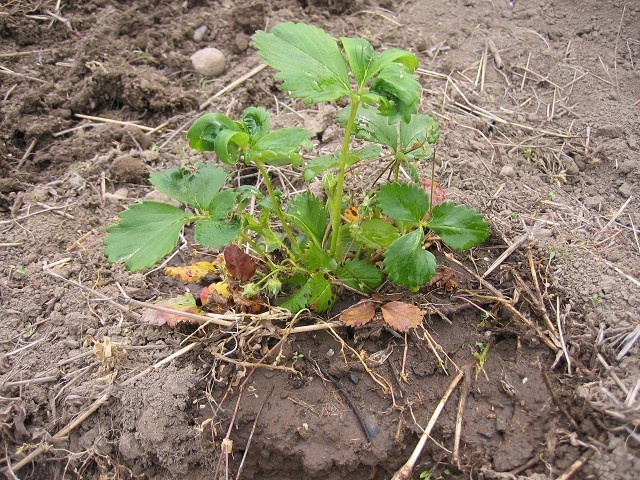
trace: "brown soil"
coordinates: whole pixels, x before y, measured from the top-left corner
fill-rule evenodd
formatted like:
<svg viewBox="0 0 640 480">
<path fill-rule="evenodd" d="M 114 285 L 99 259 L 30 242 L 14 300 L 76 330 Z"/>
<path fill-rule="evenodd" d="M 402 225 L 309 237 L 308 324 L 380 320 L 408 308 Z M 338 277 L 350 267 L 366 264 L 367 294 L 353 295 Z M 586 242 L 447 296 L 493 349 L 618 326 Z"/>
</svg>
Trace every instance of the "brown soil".
<svg viewBox="0 0 640 480">
<path fill-rule="evenodd" d="M 388 479 L 406 461 L 454 373 L 454 365 L 476 364 L 477 341 L 490 346 L 484 367 L 473 376 L 464 416 L 459 465 L 451 457 L 460 388 L 448 402 L 415 469 L 413 478 L 516 478 L 554 478 L 576 467 L 575 479 L 633 479 L 640 470 L 640 420 L 638 330 L 640 260 L 638 191 L 640 168 L 640 40 L 640 7 L 636 2 L 586 0 L 582 2 L 528 0 L 483 2 L 418 0 L 405 3 L 277 0 L 240 7 L 229 1 L 105 0 L 65 2 L 14 0 L 0 6 L 0 213 L 0 301 L 0 386 L 1 464 L 8 478 L 213 478 L 227 431 L 234 446 L 219 478 L 235 478 L 246 449 L 242 479 Z M 142 301 L 172 297 L 186 288 L 158 272 L 132 274 L 106 262 L 102 252 L 104 229 L 127 204 L 151 193 L 147 173 L 201 158 L 188 148 L 180 128 L 201 113 L 197 106 L 260 63 L 247 39 L 256 30 L 286 20 L 313 22 L 335 35 L 361 36 L 380 48 L 409 48 L 420 58 L 425 96 L 422 109 L 442 123 L 436 175 L 451 197 L 480 209 L 492 222 L 492 239 L 460 261 L 482 274 L 506 248 L 528 230 L 532 236 L 486 279 L 538 326 L 539 335 L 494 300 L 477 300 L 484 287 L 451 260 L 461 287 L 456 293 L 423 290 L 403 298 L 425 308 L 425 326 L 439 346 L 441 365 L 421 331 L 400 337 L 381 327 L 292 335 L 282 346 L 280 363 L 298 373 L 221 363 L 215 355 L 234 347 L 213 328 L 189 338 L 204 340 L 195 349 L 123 386 L 124 381 L 182 348 L 193 328 L 166 329 L 144 324 L 133 309 L 117 307 L 77 286 L 89 287 L 116 301 L 122 292 Z M 302 122 L 317 134 L 318 149 L 330 149 L 339 142 L 330 107 L 305 106 L 284 97 L 266 69 L 214 101 L 206 110 L 237 114 L 250 105 L 265 105 L 281 124 Z M 203 79 L 191 70 L 190 55 L 203 46 L 215 46 L 227 55 L 227 71 L 217 79 Z M 546 330 L 527 258 L 530 249 L 539 276 L 544 304 L 555 329 L 560 324 L 567 352 L 556 354 L 539 340 Z M 102 397 L 107 400 L 69 433 L 51 438 Z M 349 188 L 368 186 L 378 173 L 369 168 L 354 172 Z M 349 394 L 373 437 L 369 443 L 351 407 L 327 373 Z M 13 466 L 41 445 L 47 448 L 13 475 Z M 194 260 L 190 244 L 171 260 L 176 265 Z M 104 123 L 78 114 L 136 123 L 147 128 Z M 277 344 L 277 336 L 265 336 L 255 348 L 265 351 Z M 115 356 L 108 361 L 97 351 L 110 339 Z M 363 355 L 373 377 L 337 337 Z M 476 291 L 475 306 L 464 302 L 465 291 Z M 207 26 L 203 41 L 193 41 L 194 30 Z"/>
</svg>

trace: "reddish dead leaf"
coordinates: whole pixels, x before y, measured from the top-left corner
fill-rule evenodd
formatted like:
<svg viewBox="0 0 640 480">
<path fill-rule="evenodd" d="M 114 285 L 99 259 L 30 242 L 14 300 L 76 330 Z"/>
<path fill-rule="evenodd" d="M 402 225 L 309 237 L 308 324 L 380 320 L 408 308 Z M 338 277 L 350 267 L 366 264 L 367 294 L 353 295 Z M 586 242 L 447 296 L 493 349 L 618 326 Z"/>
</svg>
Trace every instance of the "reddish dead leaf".
<svg viewBox="0 0 640 480">
<path fill-rule="evenodd" d="M 432 180 L 427 178 L 422 178 L 421 180 L 426 192 L 431 196 L 432 194 L 432 206 L 440 204 L 444 202 L 446 197 L 445 192 L 438 182 L 432 182 Z M 432 183 L 433 185 L 433 195 L 432 192 Z"/>
<path fill-rule="evenodd" d="M 384 320 L 390 327 L 400 332 L 405 332 L 412 328 L 417 327 L 422 322 L 423 316 L 422 311 L 414 305 L 398 301 L 393 301 L 383 305 L 381 308 Z"/>
<path fill-rule="evenodd" d="M 166 325 L 174 329 L 178 322 L 188 322 L 197 323 L 199 321 L 186 318 L 179 313 L 184 312 L 199 314 L 201 312 L 196 305 L 195 300 L 191 295 L 184 295 L 179 297 L 158 302 L 158 306 L 169 308 L 175 311 L 175 313 L 170 313 L 152 309 L 145 309 L 140 321 L 159 326 Z"/>
<path fill-rule="evenodd" d="M 250 279 L 256 271 L 257 265 L 254 259 L 249 255 L 245 253 L 236 245 L 232 244 L 224 248 L 224 256 L 227 269 L 230 275 L 242 281 L 246 281 Z"/>
<path fill-rule="evenodd" d="M 191 265 L 179 267 L 167 267 L 164 273 L 168 276 L 178 277 L 184 281 L 191 282 L 196 282 L 201 280 L 207 276 L 208 274 L 216 272 L 216 266 L 209 262 L 198 262 Z"/>
<path fill-rule="evenodd" d="M 450 292 L 458 288 L 458 284 L 455 280 L 455 271 L 447 267 L 443 266 L 438 266 L 435 275 L 431 279 L 428 286 L 434 287 L 439 290 L 443 290 L 446 292 Z"/>
<path fill-rule="evenodd" d="M 340 314 L 340 320 L 346 325 L 352 327 L 356 327 L 364 325 L 370 322 L 375 317 L 375 305 L 373 301 L 365 300 L 352 306 Z"/>
<path fill-rule="evenodd" d="M 205 306 L 213 304 L 222 305 L 226 307 L 231 300 L 232 296 L 227 282 L 217 282 L 205 287 L 201 291 L 200 296 L 201 304 Z"/>
</svg>

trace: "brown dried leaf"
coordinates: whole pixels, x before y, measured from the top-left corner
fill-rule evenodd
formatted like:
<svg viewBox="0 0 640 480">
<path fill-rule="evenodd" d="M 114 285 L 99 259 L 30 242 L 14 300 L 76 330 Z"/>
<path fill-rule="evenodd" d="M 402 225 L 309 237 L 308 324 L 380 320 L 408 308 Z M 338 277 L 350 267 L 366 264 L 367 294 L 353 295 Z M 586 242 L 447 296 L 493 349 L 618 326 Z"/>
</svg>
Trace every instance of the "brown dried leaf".
<svg viewBox="0 0 640 480">
<path fill-rule="evenodd" d="M 173 276 L 178 277 L 184 281 L 191 282 L 196 282 L 201 280 L 207 276 L 210 273 L 216 272 L 216 266 L 209 262 L 198 262 L 191 265 L 179 267 L 167 267 L 164 273 L 168 276 Z"/>
<path fill-rule="evenodd" d="M 438 266 L 435 275 L 431 279 L 428 286 L 434 287 L 439 290 L 443 290 L 446 292 L 450 292 L 458 288 L 459 286 L 455 279 L 455 271 L 445 266 Z"/>
<path fill-rule="evenodd" d="M 369 300 L 365 300 L 352 306 L 340 314 L 340 320 L 346 325 L 352 327 L 356 327 L 364 325 L 370 322 L 375 317 L 375 303 Z"/>
<path fill-rule="evenodd" d="M 249 255 L 245 253 L 236 245 L 232 244 L 224 248 L 224 256 L 227 269 L 230 275 L 242 281 L 246 281 L 250 279 L 256 271 L 257 265 L 254 259 Z"/>
<path fill-rule="evenodd" d="M 172 313 L 164 312 L 152 309 L 146 309 L 142 315 L 141 321 L 159 326 L 166 325 L 171 328 L 175 328 L 176 324 L 180 322 L 188 322 L 199 323 L 181 315 L 180 312 L 185 312 L 199 314 L 200 310 L 197 306 L 193 297 L 189 295 L 183 295 L 179 297 L 162 301 L 157 304 L 160 306 L 170 308 L 177 313 Z"/>
<path fill-rule="evenodd" d="M 257 296 L 250 298 L 247 297 L 238 292 L 233 292 L 233 301 L 236 307 L 236 309 L 244 313 L 257 314 L 265 311 L 268 307 L 267 303 L 259 296 Z"/>
<path fill-rule="evenodd" d="M 397 301 L 393 301 L 383 305 L 381 308 L 384 320 L 390 327 L 400 332 L 405 332 L 412 328 L 416 327 L 421 324 L 423 317 L 422 311 L 417 306 L 403 302 Z"/>
</svg>

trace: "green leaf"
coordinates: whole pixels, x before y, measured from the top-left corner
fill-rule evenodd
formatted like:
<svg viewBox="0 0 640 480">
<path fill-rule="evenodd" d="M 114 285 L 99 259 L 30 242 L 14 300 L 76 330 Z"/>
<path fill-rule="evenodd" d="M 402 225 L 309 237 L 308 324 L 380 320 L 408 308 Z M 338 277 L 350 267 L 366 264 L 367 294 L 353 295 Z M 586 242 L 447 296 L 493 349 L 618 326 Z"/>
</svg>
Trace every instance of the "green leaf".
<svg viewBox="0 0 640 480">
<path fill-rule="evenodd" d="M 336 260 L 314 243 L 310 243 L 308 250 L 305 253 L 304 265 L 311 270 L 316 270 L 326 272 L 334 272 L 338 266 Z"/>
<path fill-rule="evenodd" d="M 286 298 L 279 302 L 279 306 L 288 310 L 294 314 L 305 308 L 308 304 L 311 291 L 311 286 L 309 282 L 307 282 L 290 296 Z"/>
<path fill-rule="evenodd" d="M 282 89 L 291 91 L 291 96 L 295 98 L 304 98 L 306 103 L 314 103 L 334 100 L 350 94 L 349 76 L 346 64 L 336 41 L 321 29 L 308 24 L 286 22 L 274 26 L 269 32 L 257 31 L 251 39 L 258 50 L 258 55 L 264 59 L 265 63 L 279 71 L 275 76 L 284 81 Z"/>
<path fill-rule="evenodd" d="M 323 156 L 315 157 L 306 164 L 303 174 L 304 181 L 310 181 L 316 176 L 332 168 L 337 168 L 339 165 L 339 159 L 337 155 L 325 155 Z M 381 149 L 376 145 L 370 145 L 362 149 L 349 152 L 346 164 L 347 168 L 360 161 L 379 157 L 381 153 Z"/>
<path fill-rule="evenodd" d="M 212 219 L 221 219 L 229 215 L 234 207 L 237 194 L 233 190 L 227 189 L 215 194 L 211 201 L 207 209 L 207 212 Z"/>
<path fill-rule="evenodd" d="M 314 158 L 309 161 L 304 167 L 303 176 L 304 180 L 309 182 L 315 177 L 321 173 L 325 171 L 338 166 L 340 161 L 336 155 L 323 155 Z"/>
<path fill-rule="evenodd" d="M 355 230 L 355 240 L 366 246 L 377 250 L 386 248 L 400 236 L 396 228 L 390 223 L 387 220 L 378 218 L 364 220 Z"/>
<path fill-rule="evenodd" d="M 375 55 L 369 69 L 369 76 L 373 76 L 380 72 L 386 66 L 393 63 L 401 63 L 407 72 L 412 74 L 418 66 L 418 60 L 416 56 L 408 51 L 396 49 L 390 49 Z"/>
<path fill-rule="evenodd" d="M 383 213 L 395 221 L 416 222 L 420 222 L 429 210 L 429 197 L 425 190 L 416 184 L 400 183 L 388 183 L 381 186 L 376 196 L 377 201 Z"/>
<path fill-rule="evenodd" d="M 389 122 L 389 118 L 381 115 L 374 109 L 365 105 L 361 105 L 358 110 L 354 123 L 353 135 L 358 138 L 375 143 L 385 145 L 395 150 L 397 147 L 397 140 L 396 125 Z M 340 111 L 336 119 L 339 124 L 344 128 L 349 118 L 349 107 Z"/>
<path fill-rule="evenodd" d="M 315 273 L 308 282 L 310 289 L 308 304 L 311 309 L 317 312 L 323 312 L 329 309 L 335 302 L 337 298 L 335 291 L 335 287 L 332 283 L 330 279 L 326 278 L 323 273 Z"/>
<path fill-rule="evenodd" d="M 227 180 L 227 176 L 223 169 L 209 164 L 198 166 L 197 170 L 194 172 L 186 168 L 165 170 L 161 172 L 155 173 L 150 176 L 151 183 L 161 192 L 168 196 L 202 211 L 208 210 L 212 200 Z"/>
<path fill-rule="evenodd" d="M 420 98 L 421 86 L 411 73 L 410 74 L 402 64 L 392 63 L 387 65 L 383 68 L 370 87 L 370 91 L 381 96 L 383 101 L 380 107 L 380 113 L 389 117 L 389 122 L 393 123 L 396 119 L 400 118 L 407 122 L 411 121 L 411 115 L 416 113 Z"/>
<path fill-rule="evenodd" d="M 139 270 L 143 268 L 152 266 L 169 253 L 176 245 L 182 228 L 189 222 L 190 216 L 183 211 L 171 205 L 157 202 L 145 202 L 131 205 L 128 209 L 120 213 L 118 223 L 107 228 L 108 235 L 104 240 L 105 254 L 110 262 L 123 262 L 128 270 Z"/>
<path fill-rule="evenodd" d="M 481 243 L 487 239 L 489 235 L 488 223 L 483 216 L 473 209 L 464 205 L 456 205 L 454 202 L 448 201 L 433 207 L 427 222 L 428 227 L 439 235 L 443 242 L 450 247 L 456 250 L 465 250 Z"/>
<path fill-rule="evenodd" d="M 253 141 L 257 140 L 269 133 L 271 126 L 271 120 L 270 115 L 263 107 L 248 107 L 244 112 L 242 116 L 242 122 Z"/>
<path fill-rule="evenodd" d="M 383 282 L 384 278 L 382 271 L 373 265 L 357 259 L 348 259 L 343 266 L 339 266 L 336 272 L 336 277 L 346 285 L 354 289 L 361 291 L 373 291 L 379 287 Z"/>
<path fill-rule="evenodd" d="M 242 228 L 241 222 L 237 219 L 213 219 L 206 218 L 196 221 L 194 235 L 196 241 L 204 246 L 218 249 L 228 245 L 234 241 L 240 233 Z"/>
<path fill-rule="evenodd" d="M 228 117 L 224 115 L 216 113 L 210 113 L 202 116 L 195 121 L 187 132 L 187 137 L 189 142 L 189 146 L 199 151 L 215 151 L 215 141 L 220 132 L 224 130 L 240 131 L 240 127 L 232 120 Z"/>
<path fill-rule="evenodd" d="M 255 160 L 270 165 L 279 166 L 290 164 L 297 166 L 301 163 L 302 159 L 299 152 L 303 148 L 310 150 L 314 147 L 308 139 L 314 134 L 303 129 L 295 127 L 296 128 L 286 128 L 274 131 L 260 138 L 251 149 L 247 153 L 247 161 Z"/>
<path fill-rule="evenodd" d="M 249 143 L 250 138 L 248 133 L 225 129 L 218 133 L 215 143 L 215 150 L 216 154 L 221 161 L 229 165 L 234 165 L 237 161 L 242 151 L 242 147 L 246 147 Z"/>
<path fill-rule="evenodd" d="M 287 209 L 287 213 L 291 218 L 294 224 L 317 245 L 321 245 L 325 232 L 327 224 L 327 215 L 325 206 L 319 199 L 309 192 L 305 192 L 295 196 L 292 201 L 290 201 Z"/>
<path fill-rule="evenodd" d="M 384 255 L 383 267 L 389 278 L 395 285 L 403 285 L 411 288 L 415 287 L 419 287 L 427 282 L 433 275 L 436 271 L 437 265 L 434 255 L 430 252 L 422 249 L 422 245 L 424 241 L 424 234 L 421 228 L 414 231 L 401 237 L 391 244 Z"/>
<path fill-rule="evenodd" d="M 350 67 L 359 87 L 363 86 L 366 81 L 372 76 L 369 73 L 369 68 L 375 56 L 374 50 L 371 44 L 364 39 L 356 38 L 341 37 L 341 41 L 345 50 Z"/>
<path fill-rule="evenodd" d="M 407 123 L 405 122 L 400 122 L 400 147 L 403 151 L 410 150 L 426 142 L 431 145 L 437 142 L 439 134 L 439 126 L 431 116 L 419 114 L 411 115 L 411 121 Z"/>
</svg>

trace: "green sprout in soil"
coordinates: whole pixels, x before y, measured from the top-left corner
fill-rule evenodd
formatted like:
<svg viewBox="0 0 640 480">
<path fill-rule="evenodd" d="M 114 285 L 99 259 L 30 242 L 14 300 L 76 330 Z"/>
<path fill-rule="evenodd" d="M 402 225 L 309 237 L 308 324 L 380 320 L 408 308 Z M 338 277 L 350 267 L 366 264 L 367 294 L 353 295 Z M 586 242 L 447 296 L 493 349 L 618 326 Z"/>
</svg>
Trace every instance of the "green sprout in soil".
<svg viewBox="0 0 640 480">
<path fill-rule="evenodd" d="M 303 152 L 312 150 L 311 133 L 297 127 L 272 130 L 270 114 L 262 107 L 248 107 L 237 120 L 219 113 L 207 113 L 195 121 L 187 133 L 190 146 L 200 152 L 213 152 L 227 168 L 240 163 L 255 168 L 262 178 L 266 192 L 249 185 L 231 187 L 225 168 L 207 163 L 154 173 L 149 180 L 158 190 L 183 204 L 186 208 L 148 201 L 131 205 L 107 231 L 105 252 L 110 262 L 123 262 L 129 271 L 152 267 L 175 248 L 184 226 L 193 225 L 195 241 L 205 247 L 224 250 L 227 271 L 233 279 L 228 290 L 216 292 L 231 297 L 241 290 L 243 298 L 277 297 L 278 304 L 294 313 L 306 308 L 322 313 L 334 305 L 341 290 L 375 292 L 386 280 L 416 291 L 433 277 L 438 266 L 434 254 L 425 247 L 437 240 L 455 250 L 468 250 L 488 238 L 488 223 L 473 208 L 443 200 L 443 189 L 432 179 L 420 179 L 417 166 L 433 160 L 440 127 L 430 116 L 418 113 L 422 87 L 413 74 L 419 62 L 412 53 L 394 48 L 376 54 L 370 43 L 363 39 L 342 37 L 339 42 L 315 26 L 289 22 L 276 25 L 269 32 L 257 31 L 251 40 L 265 63 L 276 70 L 275 78 L 283 82 L 281 88 L 308 104 L 338 102 L 344 106 L 335 119 L 345 132 L 339 151 L 304 161 Z M 354 165 L 383 156 L 383 150 L 389 153 L 392 180 L 359 199 L 345 195 L 345 172 Z M 293 196 L 286 204 L 270 179 L 269 170 L 293 166 L 307 183 L 320 176 L 327 200 L 308 192 Z M 364 148 L 354 149 L 354 137 L 370 143 Z M 257 260 L 247 255 L 238 246 L 249 246 Z M 410 182 L 400 181 L 399 171 L 409 172 Z M 179 274 L 194 279 L 192 269 Z"/>
</svg>

